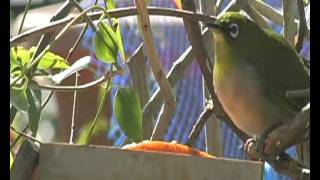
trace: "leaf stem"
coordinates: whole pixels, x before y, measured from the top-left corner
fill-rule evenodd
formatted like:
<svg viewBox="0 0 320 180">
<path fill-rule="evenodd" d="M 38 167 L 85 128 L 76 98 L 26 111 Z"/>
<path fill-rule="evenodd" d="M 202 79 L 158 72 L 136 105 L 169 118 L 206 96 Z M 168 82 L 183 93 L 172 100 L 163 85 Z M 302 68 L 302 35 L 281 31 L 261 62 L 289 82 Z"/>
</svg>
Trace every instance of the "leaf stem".
<svg viewBox="0 0 320 180">
<path fill-rule="evenodd" d="M 93 122 L 92 123 L 91 127 L 89 131 L 85 141 L 85 145 L 89 145 L 88 144 L 91 138 L 92 133 L 97 123 L 99 116 L 100 115 L 102 110 L 108 94 L 109 90 L 110 83 L 111 79 L 110 78 L 107 82 L 107 84 L 105 88 L 105 91 L 102 97 L 96 114 Z M 113 64 L 110 69 L 111 71 L 113 66 Z"/>
</svg>

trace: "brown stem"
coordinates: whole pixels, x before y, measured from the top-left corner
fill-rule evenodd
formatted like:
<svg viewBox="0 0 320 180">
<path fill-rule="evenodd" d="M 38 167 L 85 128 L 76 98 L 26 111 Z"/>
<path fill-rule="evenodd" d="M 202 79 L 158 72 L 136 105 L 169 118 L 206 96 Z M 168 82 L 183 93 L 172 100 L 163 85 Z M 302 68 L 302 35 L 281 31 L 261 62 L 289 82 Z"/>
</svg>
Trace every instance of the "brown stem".
<svg viewBox="0 0 320 180">
<path fill-rule="evenodd" d="M 135 0 L 136 5 L 138 14 L 140 28 L 146 50 L 147 55 L 150 62 L 151 68 L 155 77 L 155 78 L 159 85 L 162 94 L 164 99 L 164 103 L 163 110 L 160 114 L 158 119 L 156 123 L 150 140 L 155 139 L 160 140 L 158 139 L 163 139 L 172 117 L 174 115 L 176 104 L 175 98 L 172 92 L 171 87 L 168 81 L 160 63 L 160 60 L 155 48 L 152 35 L 150 22 L 149 18 L 149 14 L 146 8 L 145 2 L 140 0 Z"/>
<path fill-rule="evenodd" d="M 13 46 L 28 40 L 28 39 L 44 33 L 48 33 L 56 31 L 63 28 L 67 23 L 73 20 L 75 16 L 70 17 L 59 20 L 54 21 L 42 26 L 31 29 L 11 38 L 10 39 L 10 46 Z M 195 13 L 188 11 L 166 8 L 148 7 L 148 13 L 151 15 L 174 16 L 172 17 L 183 17 L 187 19 L 198 21 L 213 22 L 217 19 L 213 16 L 209 16 Z M 135 7 L 128 7 L 124 8 L 119 8 L 112 10 L 107 11 L 111 17 L 120 18 L 130 16 L 137 15 L 137 11 Z M 88 16 L 94 20 L 98 20 L 101 16 L 103 12 L 95 12 L 93 13 L 88 13 Z M 80 24 L 87 21 L 81 18 L 76 24 Z"/>
</svg>

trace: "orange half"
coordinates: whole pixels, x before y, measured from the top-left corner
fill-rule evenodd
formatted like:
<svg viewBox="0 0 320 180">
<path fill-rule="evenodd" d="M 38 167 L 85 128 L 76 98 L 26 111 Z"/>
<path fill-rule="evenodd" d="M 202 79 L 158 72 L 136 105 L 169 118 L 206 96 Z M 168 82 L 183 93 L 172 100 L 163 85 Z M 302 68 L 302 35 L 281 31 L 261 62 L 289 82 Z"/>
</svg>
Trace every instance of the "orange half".
<svg viewBox="0 0 320 180">
<path fill-rule="evenodd" d="M 126 145 L 121 148 L 136 151 L 153 152 L 157 152 L 172 153 L 182 155 L 197 156 L 205 158 L 214 158 L 216 157 L 207 153 L 190 147 L 186 145 L 176 143 L 172 142 L 158 141 L 144 141 L 142 142 L 137 144 L 135 143 Z"/>
</svg>

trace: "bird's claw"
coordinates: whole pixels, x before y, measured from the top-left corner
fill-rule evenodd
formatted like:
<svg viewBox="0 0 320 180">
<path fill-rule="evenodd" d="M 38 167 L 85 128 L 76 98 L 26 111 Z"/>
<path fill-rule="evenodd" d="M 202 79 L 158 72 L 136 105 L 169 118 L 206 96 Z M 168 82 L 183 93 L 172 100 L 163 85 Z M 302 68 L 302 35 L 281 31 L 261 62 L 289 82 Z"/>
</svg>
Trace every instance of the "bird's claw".
<svg viewBox="0 0 320 180">
<path fill-rule="evenodd" d="M 256 137 L 255 137 L 247 140 L 245 144 L 245 151 L 248 157 L 253 160 L 258 160 L 262 161 L 264 158 L 263 159 L 264 147 L 264 139 Z"/>
</svg>

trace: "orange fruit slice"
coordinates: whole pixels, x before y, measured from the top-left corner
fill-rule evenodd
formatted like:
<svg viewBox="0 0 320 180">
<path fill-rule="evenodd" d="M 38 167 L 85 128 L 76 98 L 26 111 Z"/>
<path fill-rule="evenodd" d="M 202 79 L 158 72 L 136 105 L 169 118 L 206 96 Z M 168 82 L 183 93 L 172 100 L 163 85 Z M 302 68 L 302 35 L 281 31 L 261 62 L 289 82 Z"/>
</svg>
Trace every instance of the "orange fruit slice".
<svg viewBox="0 0 320 180">
<path fill-rule="evenodd" d="M 186 145 L 180 144 L 174 142 L 156 141 L 143 141 L 140 143 L 135 143 L 126 145 L 121 148 L 136 151 L 153 152 L 172 153 L 181 155 L 192 156 L 196 156 L 206 158 L 215 158 L 214 156 L 207 153 L 190 147 Z"/>
</svg>

